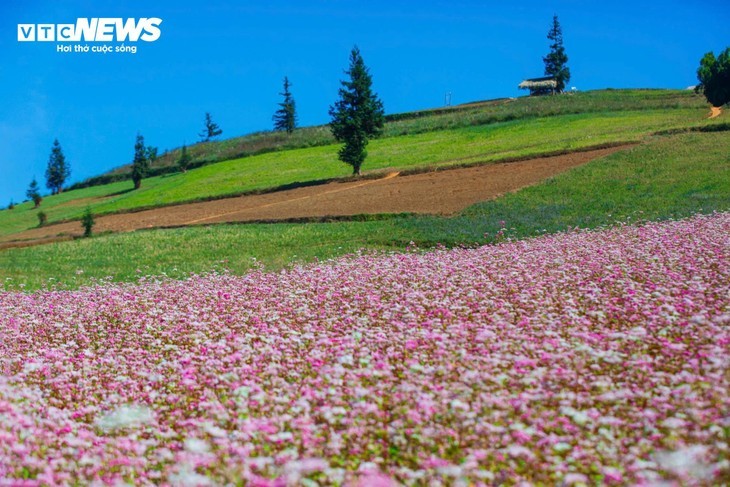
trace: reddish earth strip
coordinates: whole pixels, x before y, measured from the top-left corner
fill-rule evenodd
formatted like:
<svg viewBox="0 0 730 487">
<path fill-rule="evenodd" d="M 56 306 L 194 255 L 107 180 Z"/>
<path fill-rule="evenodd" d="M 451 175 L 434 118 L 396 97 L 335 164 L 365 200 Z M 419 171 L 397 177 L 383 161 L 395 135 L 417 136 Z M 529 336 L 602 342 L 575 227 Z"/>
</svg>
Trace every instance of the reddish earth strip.
<svg viewBox="0 0 730 487">
<path fill-rule="evenodd" d="M 452 214 L 478 202 L 488 200 L 533 184 L 574 167 L 628 147 L 620 146 L 513 162 L 488 164 L 479 166 L 408 175 L 390 174 L 382 179 L 337 182 L 276 192 L 158 208 L 137 212 L 97 217 L 94 232 L 126 232 L 140 229 L 234 222 L 281 221 L 309 218 L 342 217 L 363 214 L 395 213 Z M 0 248 L 34 245 L 81 235 L 83 231 L 79 222 L 68 222 L 29 230 L 0 238 Z"/>
</svg>

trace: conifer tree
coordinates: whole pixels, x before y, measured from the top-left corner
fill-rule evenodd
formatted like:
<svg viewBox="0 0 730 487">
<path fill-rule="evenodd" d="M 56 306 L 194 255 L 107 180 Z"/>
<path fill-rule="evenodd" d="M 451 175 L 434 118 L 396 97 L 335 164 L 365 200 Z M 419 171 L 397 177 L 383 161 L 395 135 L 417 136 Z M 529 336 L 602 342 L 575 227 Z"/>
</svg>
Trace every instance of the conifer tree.
<svg viewBox="0 0 730 487">
<path fill-rule="evenodd" d="M 46 177 L 46 186 L 51 190 L 52 194 L 59 194 L 62 190 L 64 184 L 70 175 L 70 167 L 64 155 L 58 139 L 55 139 L 52 148 L 45 175 Z"/>
<path fill-rule="evenodd" d="M 212 120 L 210 113 L 206 112 L 205 117 L 204 128 L 199 135 L 203 142 L 207 142 L 216 137 L 222 134 L 222 131 L 218 125 L 214 122 Z"/>
<path fill-rule="evenodd" d="M 182 147 L 180 157 L 177 162 L 178 167 L 179 167 L 182 173 L 186 172 L 191 160 L 190 154 L 187 151 L 185 143 Z"/>
<path fill-rule="evenodd" d="M 158 147 L 148 146 L 145 149 L 145 155 L 148 161 L 150 166 L 154 165 L 154 164 L 158 157 Z"/>
<path fill-rule="evenodd" d="M 34 202 L 34 208 L 38 208 L 43 199 L 40 193 L 40 189 L 38 184 L 36 178 L 34 177 L 28 188 L 26 192 L 26 196 Z"/>
<path fill-rule="evenodd" d="M 139 189 L 141 186 L 141 182 L 144 177 L 146 177 L 149 167 L 149 160 L 147 157 L 147 149 L 145 145 L 143 136 L 141 134 L 137 134 L 134 150 L 134 157 L 132 167 L 132 172 L 131 174 L 134 185 L 134 189 Z"/>
<path fill-rule="evenodd" d="M 281 94 L 284 98 L 283 102 L 279 104 L 280 108 L 275 113 L 272 118 L 274 122 L 274 130 L 279 131 L 285 131 L 290 135 L 296 127 L 296 111 L 295 102 L 289 90 L 291 84 L 288 79 L 288 77 L 284 77 L 284 90 Z"/>
<path fill-rule="evenodd" d="M 548 33 L 547 38 L 551 41 L 550 48 L 550 53 L 543 59 L 545 66 L 545 75 L 554 77 L 557 83 L 556 92 L 563 92 L 570 79 L 570 71 L 567 65 L 568 58 L 563 45 L 563 37 L 561 27 L 557 15 L 554 15 L 552 26 Z"/>
<path fill-rule="evenodd" d="M 341 81 L 342 86 L 339 90 L 339 100 L 330 108 L 329 113 L 332 118 L 330 125 L 332 133 L 337 141 L 345 143 L 338 154 L 340 160 L 353 167 L 353 174 L 359 175 L 361 167 L 367 155 L 366 146 L 370 138 L 378 136 L 381 132 L 384 122 L 384 111 L 382 103 L 372 89 L 372 78 L 365 64 L 357 46 L 351 50 L 349 68 L 345 73 L 349 76 L 349 80 Z"/>
</svg>

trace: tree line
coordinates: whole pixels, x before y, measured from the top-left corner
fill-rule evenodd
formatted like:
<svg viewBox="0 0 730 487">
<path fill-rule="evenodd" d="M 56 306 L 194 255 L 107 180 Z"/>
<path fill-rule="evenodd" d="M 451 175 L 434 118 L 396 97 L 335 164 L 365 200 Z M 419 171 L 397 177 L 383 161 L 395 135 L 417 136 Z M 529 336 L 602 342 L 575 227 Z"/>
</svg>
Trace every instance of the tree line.
<svg viewBox="0 0 730 487">
<path fill-rule="evenodd" d="M 340 98 L 330 109 L 332 133 L 338 141 L 345 143 L 339 153 L 340 159 L 353 167 L 353 174 L 359 174 L 361 165 L 367 154 L 365 147 L 369 138 L 379 135 L 384 123 L 384 112 L 383 105 L 371 88 L 372 78 L 356 45 L 350 54 L 350 67 L 346 72 L 351 79 L 343 81 L 339 93 Z M 61 193 L 71 173 L 70 165 L 65 156 L 57 138 L 53 143 L 46 170 L 46 186 L 53 195 Z M 158 148 L 146 145 L 143 135 L 138 133 L 135 142 L 130 176 L 135 189 L 139 189 L 151 166 L 158 157 Z M 284 98 L 272 117 L 274 130 L 291 134 L 297 127 L 296 103 L 290 90 L 292 85 L 287 76 L 283 78 L 283 91 L 279 94 Z M 201 143 L 210 142 L 220 136 L 223 132 L 219 125 L 214 121 L 210 113 L 206 111 L 204 121 L 204 128 L 199 134 Z M 25 195 L 39 208 L 43 199 L 38 182 L 34 176 Z M 181 172 L 186 172 L 192 159 L 185 143 L 183 143 L 177 165 Z"/>
<path fill-rule="evenodd" d="M 335 139 L 343 144 L 338 153 L 339 160 L 352 167 L 354 175 L 359 175 L 367 154 L 366 146 L 369 140 L 380 135 L 384 124 L 384 105 L 372 88 L 372 77 L 358 47 L 354 46 L 350 52 L 349 66 L 345 73 L 349 79 L 342 80 L 338 93 L 339 98 L 329 109 L 331 131 Z M 543 60 L 545 64 L 545 74 L 553 76 L 558 83 L 558 91 L 562 91 L 570 78 L 570 72 L 566 65 L 568 59 L 563 46 L 562 31 L 556 15 L 547 37 L 551 42 L 551 51 Z M 274 131 L 283 131 L 290 135 L 297 127 L 296 103 L 290 89 L 292 84 L 286 75 L 283 80 L 282 101 L 272 117 Z M 142 134 L 137 134 L 130 176 L 135 189 L 139 189 L 151 166 L 156 160 L 158 151 L 156 147 L 146 146 Z M 53 194 L 59 194 L 70 175 L 70 167 L 64 156 L 57 138 L 53 145 L 46 172 L 46 184 Z M 203 130 L 199 134 L 201 142 L 209 142 L 220 136 L 223 131 L 213 119 L 210 113 L 206 111 Z M 184 142 L 176 165 L 181 172 L 186 172 L 192 159 Z M 27 197 L 33 200 L 37 209 L 42 199 L 35 177 L 27 191 Z"/>
<path fill-rule="evenodd" d="M 372 77 L 358 47 L 354 46 L 350 52 L 349 66 L 345 73 L 349 78 L 341 81 L 337 101 L 329 107 L 330 129 L 335 139 L 343 144 L 338 153 L 339 160 L 352 167 L 354 175 L 359 175 L 367 154 L 366 148 L 370 139 L 381 135 L 384 122 L 384 105 L 372 88 Z M 730 102 L 730 47 L 716 58 L 711 51 L 702 58 L 697 74 L 699 83 L 696 90 L 703 92 L 710 103 L 719 106 Z M 556 14 L 547 36 L 550 43 L 550 51 L 543 59 L 546 74 L 556 79 L 556 92 L 562 92 L 570 79 L 570 71 L 567 65 L 568 57 L 564 49 L 562 30 Z M 70 167 L 57 138 L 53 144 L 46 171 L 46 186 L 54 195 L 60 193 L 70 174 Z M 292 84 L 286 75 L 283 80 L 282 101 L 272 117 L 273 129 L 291 134 L 297 127 L 296 103 L 290 90 Z M 151 166 L 157 158 L 157 147 L 146 146 L 142 134 L 137 134 L 130 176 L 135 189 L 139 189 Z M 220 136 L 223 132 L 219 125 L 214 122 L 210 113 L 205 113 L 204 128 L 199 134 L 201 143 L 209 142 Z M 25 195 L 34 202 L 36 208 L 41 204 L 42 198 L 38 182 L 34 177 Z M 179 170 L 185 172 L 190 165 L 192 158 L 184 142 L 177 163 Z"/>
</svg>

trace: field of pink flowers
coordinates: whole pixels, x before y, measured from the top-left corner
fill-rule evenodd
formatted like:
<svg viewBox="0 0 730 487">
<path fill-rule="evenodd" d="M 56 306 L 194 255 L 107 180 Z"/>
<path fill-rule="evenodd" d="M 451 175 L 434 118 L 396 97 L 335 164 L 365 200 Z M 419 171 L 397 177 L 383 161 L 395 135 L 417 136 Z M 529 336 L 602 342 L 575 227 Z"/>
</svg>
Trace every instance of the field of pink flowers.
<svg viewBox="0 0 730 487">
<path fill-rule="evenodd" d="M 198 276 L 182 281 L 144 279 L 138 284 L 104 284 L 75 292 L 0 293 L 0 472 L 1 484 L 114 483 L 194 485 L 441 484 L 655 484 L 662 481 L 710 485 L 730 481 L 730 213 L 673 222 L 619 227 L 598 232 L 577 232 L 472 249 L 357 256 L 273 273 Z"/>
</svg>

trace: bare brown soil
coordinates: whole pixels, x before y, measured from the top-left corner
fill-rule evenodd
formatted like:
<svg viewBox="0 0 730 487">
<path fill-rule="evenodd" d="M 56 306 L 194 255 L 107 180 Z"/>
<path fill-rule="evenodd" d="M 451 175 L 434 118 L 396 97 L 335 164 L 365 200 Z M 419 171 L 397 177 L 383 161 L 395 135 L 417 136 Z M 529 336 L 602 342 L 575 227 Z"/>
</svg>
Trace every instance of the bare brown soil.
<svg viewBox="0 0 730 487">
<path fill-rule="evenodd" d="M 158 208 L 137 212 L 97 217 L 94 232 L 126 232 L 140 229 L 221 223 L 228 222 L 286 221 L 311 218 L 342 217 L 365 214 L 399 213 L 452 214 L 478 202 L 488 200 L 538 182 L 554 175 L 625 148 L 621 146 L 513 162 L 488 164 L 479 166 L 407 175 L 392 173 L 381 179 L 337 182 L 269 193 Z M 29 230 L 0 238 L 0 248 L 40 244 L 82 235 L 80 222 L 68 222 Z"/>
</svg>

